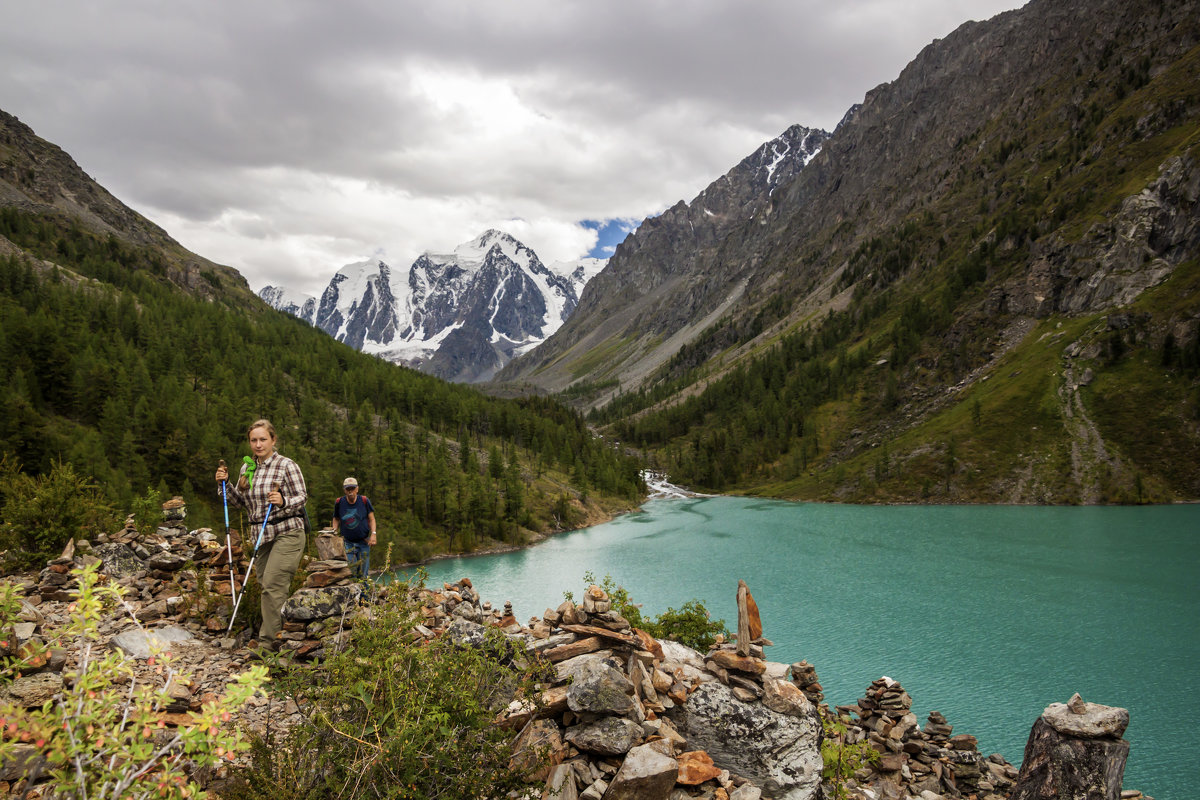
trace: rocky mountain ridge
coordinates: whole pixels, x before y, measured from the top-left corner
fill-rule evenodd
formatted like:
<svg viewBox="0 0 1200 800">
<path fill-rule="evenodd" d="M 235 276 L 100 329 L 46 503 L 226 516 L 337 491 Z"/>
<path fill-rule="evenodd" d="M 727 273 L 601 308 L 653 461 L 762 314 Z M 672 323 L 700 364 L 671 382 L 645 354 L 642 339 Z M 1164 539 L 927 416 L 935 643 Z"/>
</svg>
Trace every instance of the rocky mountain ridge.
<svg viewBox="0 0 1200 800">
<path fill-rule="evenodd" d="M 457 382 L 485 381 L 513 357 L 529 350 L 553 333 L 574 310 L 582 287 L 603 267 L 603 260 L 591 259 L 545 265 L 531 249 L 508 234 L 491 229 L 447 254 L 424 253 L 401 275 L 384 261 L 374 259 L 345 266 L 335 274 L 319 300 L 269 285 L 258 294 L 269 304 L 303 319 L 356 349 Z"/>
<path fill-rule="evenodd" d="M 794 124 L 775 139 L 763 144 L 689 202 L 680 201 L 659 216 L 648 218 L 618 246 L 607 267 L 582 295 L 575 321 L 569 321 L 548 343 L 499 374 L 495 381 L 529 381 L 548 390 L 563 390 L 573 378 L 564 364 L 575 362 L 590 350 L 628 334 L 637 342 L 662 337 L 666 344 L 645 350 L 642 344 L 620 350 L 623 363 L 636 364 L 628 379 L 645 374 L 664 360 L 658 353 L 667 352 L 705 327 L 745 290 L 741 268 L 716 263 L 732 232 L 772 212 L 776 192 L 793 179 L 819 154 L 830 133 Z M 552 365 L 567 351 L 573 354 L 558 366 Z"/>
<path fill-rule="evenodd" d="M 878 484 L 893 482 L 891 500 L 1067 502 L 1144 498 L 1135 476 L 1154 473 L 1156 499 L 1200 497 L 1200 473 L 1162 470 L 1149 462 L 1190 462 L 1200 446 L 1195 427 L 1194 375 L 1200 319 L 1193 269 L 1200 252 L 1200 152 L 1193 132 L 1200 115 L 1200 8 L 1194 0 L 1106 0 L 1100 3 L 1035 1 L 984 22 L 970 22 L 924 48 L 894 81 L 875 88 L 843 120 L 810 163 L 773 191 L 759 214 L 732 222 L 715 237 L 693 231 L 698 202 L 649 221 L 621 245 L 568 324 L 536 351 L 511 363 L 496 379 L 567 394 L 618 438 L 651 449 L 675 478 L 708 490 L 769 484 L 781 495 L 845 500 L 878 498 Z M 1021 448 L 983 413 L 990 403 L 1016 419 L 1038 417 L 1037 405 L 1004 392 L 995 377 L 1030 384 L 1025 396 L 1065 396 L 1058 419 L 1031 422 L 1042 440 Z M 726 417 L 741 371 L 757 371 L 782 348 L 817 354 L 748 387 L 771 394 Z M 1043 361 L 1038 343 L 1061 339 L 1057 347 L 1086 354 L 1091 383 L 1064 386 L 1060 364 Z M 1152 456 L 1139 415 L 1113 399 L 1131 387 L 1152 403 L 1168 435 L 1155 435 Z M 965 473 L 990 475 L 969 491 L 939 479 L 946 463 L 961 464 L 950 438 L 973 441 Z M 847 386 L 812 391 L 805 370 L 847 377 Z M 1105 420 L 1082 428 L 1075 422 L 1103 405 Z M 1153 362 L 1165 360 L 1174 370 L 1151 379 Z M 747 464 L 735 473 L 716 468 L 740 458 Z M 872 450 L 887 446 L 887 459 L 877 465 Z M 977 416 L 974 432 L 960 420 Z"/>
</svg>

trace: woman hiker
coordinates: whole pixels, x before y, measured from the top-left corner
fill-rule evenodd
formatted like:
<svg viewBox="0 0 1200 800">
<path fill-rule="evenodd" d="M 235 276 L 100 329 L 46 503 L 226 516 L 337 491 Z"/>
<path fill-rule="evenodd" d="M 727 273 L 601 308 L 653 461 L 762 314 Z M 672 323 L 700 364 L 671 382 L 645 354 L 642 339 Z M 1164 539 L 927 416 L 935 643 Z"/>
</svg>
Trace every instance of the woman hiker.
<svg viewBox="0 0 1200 800">
<path fill-rule="evenodd" d="M 245 458 L 237 483 L 226 487 L 228 500 L 247 508 L 250 530 L 245 538 L 252 546 L 261 537 L 255 554 L 256 573 L 261 589 L 261 609 L 262 621 L 258 636 L 259 646 L 273 650 L 278 648 L 277 635 L 282 627 L 281 611 L 305 549 L 306 539 L 303 516 L 307 497 L 305 481 L 298 464 L 276 451 L 277 439 L 273 424 L 261 418 L 249 427 L 247 434 L 253 458 Z M 229 477 L 223 463 L 214 474 L 219 485 Z M 265 528 L 263 524 L 270 508 Z"/>
<path fill-rule="evenodd" d="M 335 503 L 332 525 L 335 532 L 340 532 L 344 539 L 347 561 L 351 569 L 361 578 L 365 580 L 370 578 L 369 564 L 370 547 L 376 544 L 376 522 L 372 503 L 367 497 L 358 495 L 358 480 L 353 477 L 347 477 L 343 484 L 345 496 L 337 499 Z"/>
</svg>

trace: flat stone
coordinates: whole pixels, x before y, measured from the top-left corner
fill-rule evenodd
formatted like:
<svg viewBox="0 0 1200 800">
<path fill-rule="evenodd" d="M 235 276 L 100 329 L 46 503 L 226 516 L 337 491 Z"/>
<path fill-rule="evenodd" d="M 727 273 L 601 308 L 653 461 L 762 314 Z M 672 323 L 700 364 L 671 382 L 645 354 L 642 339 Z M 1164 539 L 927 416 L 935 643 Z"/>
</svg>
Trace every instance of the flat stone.
<svg viewBox="0 0 1200 800">
<path fill-rule="evenodd" d="M 567 729 L 564 738 L 580 750 L 609 756 L 624 755 L 642 739 L 642 727 L 631 720 L 620 717 L 604 717 L 598 721 L 574 726 Z"/>
<path fill-rule="evenodd" d="M 632 634 L 624 634 L 600 626 L 588 625 L 562 624 L 563 629 L 569 631 L 586 636 L 595 636 L 628 645 L 635 648 L 640 648 L 642 641 Z"/>
<path fill-rule="evenodd" d="M 186 563 L 188 559 L 182 555 L 169 551 L 153 554 L 147 563 L 147 568 L 169 572 L 173 572 L 179 570 Z"/>
<path fill-rule="evenodd" d="M 721 768 L 716 767 L 711 756 L 706 751 L 690 751 L 678 755 L 678 771 L 677 784 L 693 786 L 718 777 L 722 772 Z"/>
<path fill-rule="evenodd" d="M 561 633 L 559 634 L 553 634 L 543 639 L 537 639 L 527 642 L 526 646 L 529 651 L 541 653 L 554 648 L 572 643 L 579 637 L 572 633 Z"/>
<path fill-rule="evenodd" d="M 551 663 L 568 660 L 587 653 L 593 653 L 604 648 L 604 643 L 601 638 L 595 636 L 550 648 L 542 651 L 542 655 Z"/>
<path fill-rule="evenodd" d="M 1044 710 L 1042 718 L 1056 730 L 1064 735 L 1088 739 L 1107 738 L 1120 739 L 1129 722 L 1129 713 L 1127 709 L 1083 702 L 1084 713 L 1076 713 L 1068 704 L 1053 703 Z"/>
<path fill-rule="evenodd" d="M 750 656 L 740 656 L 735 651 L 719 650 L 709 654 L 706 660 L 728 670 L 735 670 L 754 675 L 762 675 L 766 670 L 766 664 L 764 660 Z"/>
<path fill-rule="evenodd" d="M 149 658 L 153 650 L 166 651 L 177 645 L 191 645 L 197 643 L 193 635 L 185 629 L 174 626 L 147 630 L 136 629 L 124 632 L 110 640 L 109 647 L 123 652 L 128 656 L 139 659 Z"/>
<path fill-rule="evenodd" d="M 24 708 L 32 708 L 39 707 L 56 697 L 63 687 L 63 680 L 61 674 L 52 672 L 46 672 L 17 678 L 10 683 L 3 692 L 3 696 L 12 703 Z"/>
<path fill-rule="evenodd" d="M 763 681 L 763 693 L 762 702 L 767 708 L 778 713 L 798 717 L 806 716 L 812 712 L 813 705 L 799 688 L 791 682 L 781 678 L 766 677 Z"/>
</svg>

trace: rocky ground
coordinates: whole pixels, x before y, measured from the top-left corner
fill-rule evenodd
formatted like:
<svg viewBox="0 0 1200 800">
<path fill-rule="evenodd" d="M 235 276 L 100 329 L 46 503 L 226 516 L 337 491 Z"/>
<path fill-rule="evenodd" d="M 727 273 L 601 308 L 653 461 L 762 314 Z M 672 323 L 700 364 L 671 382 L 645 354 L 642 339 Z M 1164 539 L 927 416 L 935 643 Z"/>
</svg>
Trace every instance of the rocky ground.
<svg viewBox="0 0 1200 800">
<path fill-rule="evenodd" d="M 532 658 L 551 664 L 554 672 L 535 701 L 515 702 L 496 719 L 516 735 L 519 758 L 546 747 L 550 762 L 531 764 L 547 799 L 754 800 L 761 797 L 803 800 L 831 795 L 822 786 L 823 723 L 836 719 L 845 724 L 844 745 L 866 742 L 879 758 L 860 769 L 844 784 L 850 796 L 880 800 L 967 798 L 994 800 L 1043 796 L 1021 792 L 1024 777 L 1000 756 L 979 754 L 974 736 L 957 734 L 937 711 L 921 726 L 901 685 L 883 676 L 854 705 L 827 708 L 814 665 L 768 661 L 762 623 L 747 585 L 738 582 L 739 635 L 702 653 L 632 628 L 598 586 L 589 587 L 579 605 L 567 601 L 522 625 L 508 603 L 494 608 L 465 580 L 419 591 L 422 622 L 407 634 L 413 639 L 449 636 L 467 646 L 482 640 L 487 627 L 499 627 Z M 0 689 L 6 699 L 30 709 L 55 698 L 81 654 L 68 643 L 49 641 L 72 614 L 72 567 L 98 562 L 108 580 L 126 588 L 127 604 L 100 625 L 101 644 L 125 653 L 133 672 L 116 680 L 166 687 L 172 702 L 160 711 L 166 726 L 187 725 L 192 711 L 224 692 L 226 683 L 260 657 L 246 646 L 246 634 L 227 638 L 229 590 L 245 572 L 239 547 L 226 548 L 209 530 L 188 531 L 179 508 L 154 534 L 140 535 L 132 526 L 94 543 L 77 541 L 39 573 L 15 578 L 23 599 L 10 646 L 12 653 L 44 643 L 53 646 L 20 676 Z M 305 664 L 344 644 L 355 616 L 370 606 L 375 590 L 352 578 L 334 537 L 317 537 L 319 558 L 306 563 L 304 584 L 285 605 L 278 656 Z M 1055 737 L 1065 737 L 1093 755 L 1089 775 L 1103 775 L 1121 755 L 1123 724 L 1109 712 L 1076 699 L 1064 710 L 1049 708 L 1039 734 L 1052 755 L 1032 758 L 1044 776 L 1058 774 L 1048 759 L 1070 747 Z M 281 734 L 303 717 L 297 700 L 259 691 L 229 723 L 256 735 Z M 0 766 L 0 797 L 24 792 L 23 769 L 37 755 L 33 745 L 24 745 L 23 755 Z M 220 771 L 196 776 L 219 787 Z M 1093 714 L 1105 720 L 1098 732 L 1088 727 Z M 154 656 L 154 649 L 170 651 L 169 661 Z"/>
</svg>

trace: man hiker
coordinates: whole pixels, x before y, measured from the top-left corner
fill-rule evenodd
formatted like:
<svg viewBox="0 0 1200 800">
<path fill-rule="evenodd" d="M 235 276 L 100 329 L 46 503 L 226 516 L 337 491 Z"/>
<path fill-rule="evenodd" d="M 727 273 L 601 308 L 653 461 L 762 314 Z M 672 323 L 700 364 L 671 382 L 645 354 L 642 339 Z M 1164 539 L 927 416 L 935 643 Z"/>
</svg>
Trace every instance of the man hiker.
<svg viewBox="0 0 1200 800">
<path fill-rule="evenodd" d="M 343 535 L 348 565 L 359 578 L 368 579 L 370 575 L 369 561 L 370 557 L 370 547 L 376 544 L 376 522 L 372 503 L 367 497 L 358 495 L 358 480 L 353 477 L 348 477 L 343 481 L 344 496 L 336 499 L 332 524 L 333 530 Z"/>
</svg>

